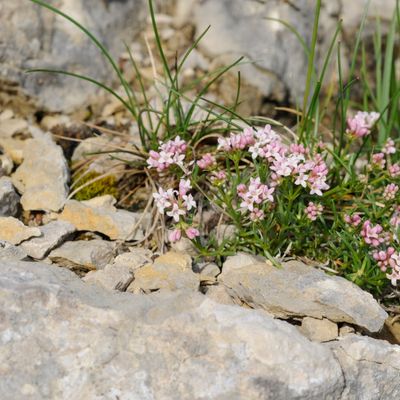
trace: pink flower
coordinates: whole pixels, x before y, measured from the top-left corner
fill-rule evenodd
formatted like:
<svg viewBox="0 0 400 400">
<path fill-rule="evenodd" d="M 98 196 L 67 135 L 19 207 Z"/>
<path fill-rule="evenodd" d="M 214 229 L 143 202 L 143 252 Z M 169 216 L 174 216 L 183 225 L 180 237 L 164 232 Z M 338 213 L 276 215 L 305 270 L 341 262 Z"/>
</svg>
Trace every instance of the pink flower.
<svg viewBox="0 0 400 400">
<path fill-rule="evenodd" d="M 175 229 L 169 233 L 169 241 L 172 242 L 176 242 L 180 240 L 182 235 L 181 230 L 179 229 Z"/>
<path fill-rule="evenodd" d="M 395 197 L 399 189 L 399 186 L 398 186 L 393 183 L 391 183 L 385 187 L 383 194 L 384 199 L 387 201 L 393 200 Z"/>
<path fill-rule="evenodd" d="M 261 181 L 259 177 L 255 178 L 250 178 L 250 183 L 248 187 L 243 184 L 239 184 L 237 188 L 237 193 L 239 197 L 243 200 L 240 204 L 240 208 L 243 210 L 247 210 L 254 213 L 255 205 L 261 204 L 266 201 L 273 202 L 274 200 L 272 194 L 275 190 L 272 186 L 270 189 L 267 185 L 261 183 Z"/>
<path fill-rule="evenodd" d="M 396 152 L 395 144 L 393 140 L 389 138 L 386 142 L 382 150 L 382 152 L 388 155 L 389 154 L 395 154 Z"/>
<path fill-rule="evenodd" d="M 213 156 L 209 153 L 205 154 L 204 154 L 201 159 L 197 161 L 197 165 L 202 169 L 205 169 L 212 166 L 216 164 L 216 160 L 214 156 Z"/>
<path fill-rule="evenodd" d="M 395 252 L 395 250 L 392 246 L 386 249 L 387 250 L 376 251 L 372 253 L 373 258 L 377 261 L 378 265 L 383 272 L 385 272 L 389 266 L 395 266 L 395 262 L 392 258 L 392 256 Z"/>
<path fill-rule="evenodd" d="M 373 126 L 379 117 L 379 113 L 373 112 L 367 113 L 369 112 L 363 112 L 359 111 L 353 118 L 349 117 L 347 120 L 348 129 L 345 132 L 349 134 L 354 137 L 362 137 L 367 136 L 370 132 Z"/>
<path fill-rule="evenodd" d="M 179 185 L 179 195 L 182 196 L 186 195 L 186 194 L 192 187 L 189 179 L 185 180 L 186 179 L 181 179 Z"/>
<path fill-rule="evenodd" d="M 345 222 L 354 227 L 357 227 L 361 222 L 361 218 L 359 214 L 353 214 L 352 216 L 346 215 L 344 217 Z"/>
<path fill-rule="evenodd" d="M 390 274 L 386 274 L 386 277 L 391 280 L 391 284 L 394 286 L 396 285 L 398 280 L 400 280 L 400 255 L 397 251 L 397 253 L 393 253 L 391 256 L 390 262 L 389 263 L 392 270 Z"/>
<path fill-rule="evenodd" d="M 389 174 L 390 176 L 394 178 L 400 176 L 400 164 L 396 163 L 392 165 L 388 168 Z"/>
<path fill-rule="evenodd" d="M 196 208 L 196 202 L 194 200 L 192 195 L 190 194 L 188 195 L 183 195 L 182 198 L 185 206 L 188 211 L 189 211 L 193 208 Z"/>
<path fill-rule="evenodd" d="M 374 226 L 373 227 L 370 221 L 371 220 L 368 220 L 364 222 L 361 232 L 361 235 L 364 239 L 365 243 L 366 243 L 374 247 L 378 246 L 385 241 L 385 239 L 382 234 L 383 230 L 382 226 L 378 224 Z"/>
<path fill-rule="evenodd" d="M 175 222 L 178 222 L 180 218 L 180 216 L 184 216 L 186 213 L 186 211 L 180 208 L 177 202 L 172 205 L 172 209 L 166 213 L 166 215 L 173 218 Z"/>
<path fill-rule="evenodd" d="M 149 153 L 149 157 L 147 161 L 149 168 L 156 168 L 160 172 L 166 169 L 170 166 L 175 164 L 183 168 L 183 162 L 185 158 L 185 154 L 187 147 L 186 142 L 182 140 L 178 135 L 174 140 L 170 140 L 164 143 L 160 141 L 159 152 L 152 150 Z"/>
<path fill-rule="evenodd" d="M 311 221 L 315 221 L 316 220 L 318 216 L 322 215 L 322 212 L 324 208 L 321 204 L 314 204 L 313 202 L 309 202 L 308 205 L 305 210 L 306 215 Z"/>
<path fill-rule="evenodd" d="M 175 201 L 175 193 L 177 192 L 172 189 L 167 189 L 169 190 L 165 191 L 160 187 L 158 193 L 153 193 L 153 198 L 155 199 L 158 210 L 161 214 L 163 214 L 165 209 L 171 206 L 173 201 Z"/>
<path fill-rule="evenodd" d="M 264 219 L 265 217 L 264 211 L 257 208 L 254 208 L 252 212 L 250 214 L 250 220 L 255 221 L 260 221 Z"/>
<path fill-rule="evenodd" d="M 198 237 L 200 234 L 199 230 L 193 227 L 188 227 L 190 228 L 187 228 L 185 232 L 186 232 L 187 237 L 192 240 L 193 239 L 196 237 Z"/>
<path fill-rule="evenodd" d="M 377 153 L 372 155 L 372 166 L 379 169 L 383 169 L 385 166 L 386 162 L 384 153 Z"/>
<path fill-rule="evenodd" d="M 218 138 L 218 149 L 221 149 L 227 152 L 238 150 L 244 150 L 249 146 L 255 143 L 254 132 L 252 128 L 245 128 L 242 133 L 235 134 L 231 133 L 229 138 L 225 138 L 221 137 Z"/>
</svg>

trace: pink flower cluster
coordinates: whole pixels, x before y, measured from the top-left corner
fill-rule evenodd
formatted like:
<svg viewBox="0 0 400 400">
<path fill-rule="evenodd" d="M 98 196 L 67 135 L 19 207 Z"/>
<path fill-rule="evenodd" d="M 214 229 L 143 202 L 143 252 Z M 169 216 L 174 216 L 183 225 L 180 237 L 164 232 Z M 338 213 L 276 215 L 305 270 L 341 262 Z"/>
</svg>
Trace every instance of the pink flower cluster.
<svg viewBox="0 0 400 400">
<path fill-rule="evenodd" d="M 385 242 L 385 237 L 386 236 L 382 235 L 383 230 L 382 226 L 378 224 L 374 226 L 372 224 L 370 220 L 368 220 L 364 222 L 364 223 L 361 230 L 361 235 L 364 239 L 365 242 L 373 247 L 376 247 Z"/>
<path fill-rule="evenodd" d="M 160 142 L 160 145 L 158 151 L 151 150 L 149 153 L 149 157 L 147 161 L 149 168 L 156 168 L 160 172 L 168 168 L 172 165 L 175 164 L 183 168 L 183 162 L 185 158 L 185 154 L 187 147 L 187 143 L 178 136 L 174 140 L 170 140 L 164 143 Z"/>
<path fill-rule="evenodd" d="M 393 140 L 389 138 L 386 142 L 383 147 L 382 152 L 388 155 L 391 154 L 395 154 L 396 152 L 395 144 Z"/>
<path fill-rule="evenodd" d="M 194 200 L 192 195 L 188 193 L 192 188 L 189 180 L 181 179 L 179 185 L 179 190 L 170 189 L 164 190 L 160 187 L 158 193 L 153 193 L 153 198 L 154 198 L 159 212 L 173 218 L 176 223 L 180 222 L 181 217 L 185 217 L 188 211 L 190 211 L 196 208 L 196 203 Z M 200 235 L 199 231 L 195 228 L 187 225 L 181 221 L 181 226 L 185 226 L 185 228 L 176 228 L 170 233 L 169 238 L 171 242 L 178 241 L 182 235 L 182 231 L 184 231 L 189 239 L 193 239 Z"/>
<path fill-rule="evenodd" d="M 265 201 L 271 202 L 275 201 L 274 200 L 272 195 L 275 189 L 273 187 L 269 188 L 266 184 L 261 183 L 261 181 L 259 177 L 255 178 L 250 178 L 250 183 L 247 187 L 245 184 L 239 184 L 237 187 L 237 191 L 238 195 L 242 200 L 240 207 L 242 211 L 250 211 L 250 219 L 254 221 L 258 220 L 262 220 L 264 217 L 264 212 L 259 208 Z"/>
<path fill-rule="evenodd" d="M 345 215 L 344 218 L 345 222 L 354 227 L 357 227 L 361 222 L 361 218 L 359 214 L 354 214 L 350 216 L 349 215 Z"/>
<path fill-rule="evenodd" d="M 179 222 L 181 216 L 186 216 L 187 212 L 191 210 L 196 208 L 196 203 L 194 200 L 192 195 L 187 192 L 192 188 L 189 180 L 181 179 L 179 185 L 179 191 L 171 189 L 164 191 L 160 186 L 158 193 L 153 193 L 153 197 L 155 200 L 158 210 L 161 214 L 165 214 L 165 210 L 167 209 L 166 215 L 173 218 L 174 222 Z"/>
<path fill-rule="evenodd" d="M 248 128 L 241 133 L 235 135 L 231 134 L 230 138 L 226 139 L 223 138 L 219 139 L 219 148 L 225 151 L 243 150 L 247 148 L 254 160 L 258 158 L 266 159 L 269 163 L 272 172 L 273 170 L 271 186 L 277 186 L 282 178 L 290 176 L 294 178 L 295 184 L 310 188 L 310 194 L 316 194 L 322 197 L 322 191 L 329 189 L 327 179 L 328 169 L 320 154 L 316 154 L 313 160 L 309 158 L 309 150 L 300 144 L 294 144 L 287 146 L 283 143 L 279 135 L 274 131 L 270 125 L 266 125 L 264 128 L 256 130 Z"/>
<path fill-rule="evenodd" d="M 358 137 L 360 138 L 368 135 L 376 121 L 379 119 L 379 113 L 373 112 L 366 112 L 358 111 L 354 117 L 349 117 L 347 120 L 347 124 L 348 128 L 345 132 L 354 137 Z"/>
<path fill-rule="evenodd" d="M 388 268 L 391 268 L 391 274 L 387 273 L 386 276 L 391 282 L 394 287 L 400 279 L 400 253 L 395 251 L 394 247 L 388 247 L 386 250 L 376 251 L 373 253 L 373 257 L 377 262 L 378 265 L 383 272 L 386 272 Z"/>
<path fill-rule="evenodd" d="M 314 204 L 313 202 L 309 202 L 308 205 L 305 210 L 306 215 L 311 221 L 315 221 L 316 220 L 318 216 L 322 215 L 322 214 L 324 207 L 320 204 Z"/>
<path fill-rule="evenodd" d="M 247 147 L 255 142 L 253 128 L 245 128 L 242 133 L 236 134 L 231 133 L 229 138 L 225 138 L 221 137 L 218 138 L 218 148 L 228 152 L 236 150 L 243 150 Z"/>
<path fill-rule="evenodd" d="M 207 153 L 203 155 L 201 159 L 197 161 L 197 165 L 198 165 L 200 169 L 206 169 L 215 165 L 216 165 L 216 160 L 214 156 L 209 153 Z"/>
<path fill-rule="evenodd" d="M 386 201 L 394 200 L 397 192 L 398 192 L 399 188 L 399 186 L 398 186 L 393 183 L 389 184 L 384 188 L 383 197 Z"/>
</svg>

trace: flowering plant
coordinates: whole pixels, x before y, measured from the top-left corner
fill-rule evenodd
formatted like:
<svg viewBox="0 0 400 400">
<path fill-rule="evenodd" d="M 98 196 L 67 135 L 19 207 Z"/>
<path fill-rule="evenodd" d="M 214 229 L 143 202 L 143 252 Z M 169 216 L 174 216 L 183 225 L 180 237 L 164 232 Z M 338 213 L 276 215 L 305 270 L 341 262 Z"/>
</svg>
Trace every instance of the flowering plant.
<svg viewBox="0 0 400 400">
<path fill-rule="evenodd" d="M 388 139 L 381 148 L 364 157 L 362 168 L 355 162 L 354 153 L 350 151 L 337 162 L 329 145 L 318 142 L 309 144 L 290 141 L 268 124 L 262 128 L 248 127 L 232 133 L 228 137 L 220 136 L 214 145 L 197 154 L 179 136 L 172 140 L 159 143 L 158 149 L 151 151 L 147 161 L 149 168 L 164 174 L 173 170 L 178 177 L 177 188 L 160 188 L 153 195 L 159 212 L 169 218 L 173 224 L 169 238 L 170 242 L 179 241 L 183 234 L 192 241 L 203 255 L 233 250 L 244 249 L 269 256 L 287 255 L 304 256 L 330 263 L 335 270 L 344 270 L 348 277 L 361 285 L 367 285 L 371 280 L 379 287 L 387 278 L 395 286 L 400 279 L 400 248 L 396 231 L 400 225 L 400 208 L 397 204 L 399 187 L 397 181 L 400 175 L 400 165 L 396 161 L 396 148 L 393 140 Z M 352 118 L 347 118 L 347 130 L 348 150 L 355 141 L 367 139 L 380 115 L 376 113 L 359 112 Z M 214 230 L 195 222 L 200 211 L 195 198 L 219 215 L 219 223 L 234 225 L 236 234 L 217 243 Z M 357 259 L 370 273 L 366 275 L 360 274 L 360 268 L 350 264 L 355 261 L 347 259 L 349 247 L 358 253 Z"/>
</svg>

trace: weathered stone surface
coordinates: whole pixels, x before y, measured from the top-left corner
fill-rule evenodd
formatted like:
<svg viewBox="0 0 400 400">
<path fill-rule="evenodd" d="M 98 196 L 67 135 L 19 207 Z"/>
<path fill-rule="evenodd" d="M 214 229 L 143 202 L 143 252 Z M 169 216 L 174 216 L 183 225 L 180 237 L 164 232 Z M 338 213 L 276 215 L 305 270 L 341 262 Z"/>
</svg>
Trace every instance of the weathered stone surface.
<svg viewBox="0 0 400 400">
<path fill-rule="evenodd" d="M 390 345 L 387 341 L 378 340 L 364 336 L 349 335 L 344 338 L 336 342 L 332 342 L 328 345 L 333 351 L 341 365 L 344 375 L 346 386 L 340 399 L 345 400 L 355 400 L 360 399 L 367 400 L 384 399 L 392 400 L 400 398 L 400 346 L 396 345 Z"/>
<path fill-rule="evenodd" d="M 22 261 L 27 259 L 28 257 L 27 253 L 20 247 L 12 245 L 11 243 L 1 240 L 0 241 L 0 261 L 9 260 L 18 261 Z"/>
<path fill-rule="evenodd" d="M 25 0 L 15 0 L 8 2 L 0 2 L 0 35 L 3 44 L 0 49 L 0 76 L 2 80 L 2 88 L 5 93 L 9 90 L 15 91 L 18 84 L 23 93 L 36 99 L 39 106 L 54 110 L 71 110 L 87 103 L 88 99 L 98 91 L 96 87 L 79 80 L 59 75 L 42 73 L 26 74 L 26 70 L 32 68 L 47 68 L 74 72 L 91 77 L 105 83 L 110 83 L 117 78 L 98 48 L 76 26 L 46 9 Z M 147 9 L 144 0 L 105 1 L 89 0 L 51 0 L 51 4 L 79 21 L 91 31 L 111 52 L 115 58 L 124 48 L 124 40 L 130 41 L 143 26 Z"/>
<path fill-rule="evenodd" d="M 223 285 L 213 285 L 215 286 L 211 286 L 207 287 L 207 291 L 206 291 L 205 295 L 210 298 L 214 301 L 220 304 L 231 305 L 235 305 L 234 299 L 231 297 L 226 289 Z"/>
<path fill-rule="evenodd" d="M 43 259 L 52 249 L 56 247 L 66 239 L 69 235 L 75 231 L 75 227 L 71 224 L 67 222 L 61 221 L 54 221 L 39 227 L 41 232 L 41 236 L 26 241 L 21 244 L 22 249 L 27 252 L 27 254 L 33 258 L 38 259 Z"/>
<path fill-rule="evenodd" d="M 134 293 L 148 293 L 160 290 L 166 290 L 171 291 L 179 289 L 188 289 L 197 290 L 199 287 L 199 276 L 193 272 L 191 266 L 192 262 L 190 256 L 184 254 L 171 251 L 157 258 L 153 264 L 148 264 L 135 271 L 134 276 L 134 280 L 129 286 L 127 290 Z"/>
<path fill-rule="evenodd" d="M 311 343 L 287 323 L 273 319 L 261 312 L 217 304 L 198 293 L 179 292 L 161 293 L 145 296 L 109 292 L 83 283 L 68 271 L 37 263 L 9 263 L 1 265 L 0 284 L 0 307 L 2 314 L 0 321 L 0 362 L 2 374 L 0 385 L 2 400 L 85 399 L 117 399 L 147 400 L 158 399 L 185 400 L 202 399 L 213 400 L 292 399 L 329 400 L 338 399 L 344 384 L 340 367 L 328 348 L 316 343 Z M 27 353 L 32 361 L 27 363 Z"/>
<path fill-rule="evenodd" d="M 86 283 L 96 284 L 110 290 L 116 290 L 125 291 L 133 280 L 135 271 L 147 263 L 152 262 L 152 253 L 148 250 L 141 248 L 134 248 L 131 252 L 123 253 L 117 256 L 112 263 L 105 266 L 104 269 L 94 271 L 90 271 L 83 279 Z"/>
<path fill-rule="evenodd" d="M 87 275 L 82 278 L 85 282 L 91 284 L 95 284 L 109 290 L 114 290 L 125 291 L 134 279 L 134 274 L 132 270 L 125 265 L 118 265 L 108 264 L 103 269 L 95 271 L 89 271 Z"/>
<path fill-rule="evenodd" d="M 9 156 L 6 154 L 1 154 L 0 157 L 0 177 L 5 176 L 9 176 L 11 173 L 14 167 L 14 165 L 13 161 L 10 156 Z M 1 139 L 0 141 L 0 147 L 1 145 Z"/>
<path fill-rule="evenodd" d="M 62 212 L 58 217 L 61 220 L 67 221 L 73 224 L 77 230 L 100 232 L 107 236 L 113 240 L 136 240 L 141 238 L 143 234 L 143 228 L 148 225 L 149 219 L 146 215 L 143 219 L 142 222 L 138 223 L 143 214 L 139 213 L 126 211 L 126 210 L 94 207 L 75 200 L 69 200 L 66 204 Z"/>
<path fill-rule="evenodd" d="M 302 323 L 299 329 L 306 337 L 313 341 L 322 342 L 326 342 L 334 340 L 338 337 L 338 328 L 337 324 L 333 322 L 326 319 L 317 319 L 310 317 L 306 317 L 302 319 Z"/>
<path fill-rule="evenodd" d="M 280 318 L 299 317 L 308 316 L 320 319 L 325 318 L 335 322 L 347 322 L 359 326 L 372 332 L 380 331 L 388 314 L 379 305 L 369 293 L 365 292 L 352 283 L 341 277 L 330 276 L 321 271 L 296 261 L 287 262 L 282 264 L 282 268 L 277 268 L 266 262 L 249 265 L 236 269 L 234 263 L 230 260 L 229 268 L 225 268 L 225 263 L 222 269 L 222 273 L 218 278 L 227 288 L 231 296 L 241 300 L 255 308 L 262 308 Z"/>
<path fill-rule="evenodd" d="M 41 235 L 40 229 L 33 227 L 29 227 L 25 226 L 22 222 L 17 219 L 13 217 L 0 217 L 0 239 L 8 242 L 14 245 L 18 244 L 27 239 Z"/>
<path fill-rule="evenodd" d="M 12 183 L 11 179 L 7 177 L 0 177 L 0 216 L 14 216 L 18 213 L 18 209 L 20 197 L 16 192 Z"/>
<path fill-rule="evenodd" d="M 22 193 L 21 204 L 24 210 L 33 210 L 58 211 L 64 206 L 68 193 L 68 188 L 67 184 L 69 177 L 69 170 L 65 159 L 61 147 L 54 143 L 50 135 L 37 131 L 34 138 L 26 140 L 26 144 L 24 148 L 24 159 L 22 164 L 12 176 L 13 182 L 18 191 Z"/>
<path fill-rule="evenodd" d="M 63 267 L 65 267 L 75 271 L 82 270 L 92 270 L 101 269 L 111 262 L 114 256 L 114 243 L 102 240 L 79 240 L 77 241 L 70 241 L 66 242 L 49 254 L 49 258 L 55 263 Z"/>
</svg>

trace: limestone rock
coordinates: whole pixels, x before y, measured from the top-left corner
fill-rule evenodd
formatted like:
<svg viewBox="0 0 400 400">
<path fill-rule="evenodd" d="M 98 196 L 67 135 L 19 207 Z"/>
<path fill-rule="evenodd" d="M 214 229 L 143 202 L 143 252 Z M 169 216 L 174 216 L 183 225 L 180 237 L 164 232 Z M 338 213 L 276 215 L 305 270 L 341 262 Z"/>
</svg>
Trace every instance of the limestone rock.
<svg viewBox="0 0 400 400">
<path fill-rule="evenodd" d="M 64 206 L 68 193 L 68 188 L 67 184 L 69 177 L 68 167 L 62 151 L 61 147 L 54 143 L 50 135 L 37 132 L 36 138 L 26 140 L 26 144 L 24 148 L 24 159 L 22 164 L 12 176 L 13 182 L 18 191 L 22 193 L 21 204 L 24 210 L 33 210 L 58 211 Z"/>
<path fill-rule="evenodd" d="M 84 271 L 100 269 L 104 268 L 107 264 L 111 262 L 114 256 L 114 243 L 102 240 L 79 240 L 77 241 L 70 241 L 66 242 L 49 254 L 49 258 L 55 263 L 63 267 L 76 271 Z"/>
<path fill-rule="evenodd" d="M 388 314 L 383 310 L 370 294 L 343 278 L 335 276 L 330 276 L 321 271 L 297 261 L 291 261 L 282 264 L 282 268 L 277 268 L 266 262 L 247 265 L 241 268 L 223 267 L 222 273 L 218 278 L 228 289 L 231 296 L 246 303 L 255 308 L 262 308 L 280 318 L 300 317 L 308 316 L 320 319 L 325 318 L 335 322 L 347 322 L 361 327 L 371 332 L 376 332 L 381 329 Z"/>
<path fill-rule="evenodd" d="M 151 262 L 151 252 L 147 249 L 137 248 L 130 252 L 124 253 L 117 256 L 112 263 L 105 266 L 104 269 L 94 271 L 90 271 L 83 279 L 85 282 L 99 285 L 106 289 L 113 290 L 125 291 L 133 280 L 135 271 L 147 263 Z"/>
<path fill-rule="evenodd" d="M 338 337 L 338 328 L 337 324 L 326 319 L 317 319 L 310 317 L 303 318 L 301 326 L 299 330 L 308 338 L 313 341 L 322 342 L 326 342 L 334 340 Z"/>
<path fill-rule="evenodd" d="M 14 93 L 19 89 L 21 99 L 25 96 L 35 99 L 39 107 L 44 107 L 52 111 L 60 110 L 69 111 L 86 104 L 91 96 L 98 92 L 97 88 L 78 79 L 73 79 L 59 75 L 44 73 L 24 73 L 29 68 L 47 68 L 74 72 L 91 77 L 106 84 L 110 84 L 118 80 L 98 48 L 76 26 L 48 10 L 33 3 L 22 0 L 16 0 L 8 2 L 1 2 L 0 11 L 0 36 L 4 44 L 0 50 L 0 75 L 2 82 L 2 90 L 5 96 L 7 91 Z M 61 0 L 49 3 L 77 20 L 85 26 L 111 51 L 112 55 L 116 58 L 124 48 L 124 41 L 131 41 L 145 23 L 146 8 L 144 0 L 105 1 L 89 0 Z"/>
<path fill-rule="evenodd" d="M 127 291 L 135 293 L 148 293 L 160 290 L 166 290 L 171 291 L 179 289 L 187 289 L 198 290 L 200 281 L 199 276 L 192 271 L 191 264 L 191 260 L 190 256 L 184 254 L 171 251 L 157 258 L 153 264 L 148 264 L 135 271 L 134 276 L 134 280 L 129 286 Z"/>
<path fill-rule="evenodd" d="M 61 221 L 54 221 L 39 227 L 41 232 L 41 236 L 26 241 L 21 244 L 21 248 L 30 256 L 35 259 L 43 259 L 52 249 L 56 247 L 66 239 L 69 235 L 75 231 L 75 227 L 71 224 L 67 222 Z"/>
<path fill-rule="evenodd" d="M 310 342 L 287 323 L 273 319 L 261 312 L 217 304 L 198 293 L 179 292 L 154 294 L 146 296 L 110 292 L 90 285 L 86 285 L 67 270 L 59 269 L 39 263 L 8 263 L 1 266 L 0 283 L 0 308 L 2 312 L 0 323 L 0 362 L 2 374 L 0 389 L 2 400 L 43 399 L 120 399 L 145 400 L 160 399 L 183 400 L 204 399 L 211 400 L 234 399 L 286 399 L 334 400 L 340 397 L 344 384 L 340 367 L 328 348 L 320 344 Z M 32 361 L 27 363 L 27 353 Z"/>
<path fill-rule="evenodd" d="M 207 289 L 206 296 L 213 300 L 214 301 L 220 304 L 230 305 L 234 305 L 236 304 L 233 299 L 229 294 L 225 287 L 222 285 L 212 285 L 214 286 L 209 286 Z"/>
<path fill-rule="evenodd" d="M 98 232 L 107 236 L 112 240 L 136 240 L 141 238 L 143 234 L 143 228 L 147 226 L 148 222 L 148 217 L 144 216 L 140 213 L 130 212 L 125 210 L 95 207 L 83 203 L 75 200 L 68 200 L 62 212 L 58 217 L 61 220 L 67 221 L 73 224 L 78 230 Z M 142 222 L 138 223 L 141 218 Z"/>
<path fill-rule="evenodd" d="M 17 219 L 13 217 L 0 217 L 0 239 L 8 242 L 14 245 L 16 245 L 32 237 L 36 237 L 41 235 L 40 229 L 33 227 L 29 227 L 25 226 L 22 222 Z"/>
<path fill-rule="evenodd" d="M 344 400 L 351 399 L 363 399 L 367 400 L 382 399 L 394 400 L 400 398 L 400 346 L 396 345 L 391 345 L 387 342 L 364 336 L 349 335 L 340 340 L 329 344 L 341 365 L 344 375 L 346 386 L 340 398 Z"/>
<path fill-rule="evenodd" d="M 6 154 L 1 154 L 0 157 L 0 177 L 4 176 L 9 176 L 11 173 L 14 167 L 14 165 L 13 161 L 10 156 L 9 156 Z M 1 145 L 1 139 L 0 141 L 0 147 Z"/>
<path fill-rule="evenodd" d="M 28 259 L 28 255 L 27 254 L 21 247 L 15 246 L 8 242 L 1 240 L 0 241 L 0 262 L 3 261 L 8 260 L 19 261 L 23 261 Z"/>
<path fill-rule="evenodd" d="M 20 197 L 16 192 L 12 183 L 11 179 L 7 177 L 0 177 L 0 216 L 14 216 L 18 213 L 19 201 Z"/>
</svg>

